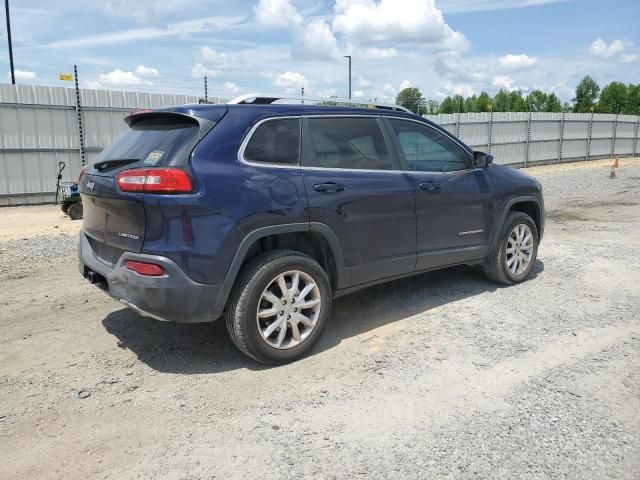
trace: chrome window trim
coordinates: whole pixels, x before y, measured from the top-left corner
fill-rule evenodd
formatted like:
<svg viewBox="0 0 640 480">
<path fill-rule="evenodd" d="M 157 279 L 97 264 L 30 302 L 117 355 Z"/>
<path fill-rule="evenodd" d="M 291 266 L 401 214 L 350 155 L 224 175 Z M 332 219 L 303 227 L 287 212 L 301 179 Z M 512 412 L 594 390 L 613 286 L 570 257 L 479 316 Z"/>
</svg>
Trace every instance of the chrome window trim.
<svg viewBox="0 0 640 480">
<path fill-rule="evenodd" d="M 306 170 L 379 173 L 430 174 L 451 174 L 479 170 L 476 168 L 470 168 L 463 170 L 459 170 L 448 172 L 433 172 L 405 170 L 351 169 L 343 168 L 313 167 L 301 165 L 302 147 L 302 118 L 373 118 L 378 119 L 383 118 L 408 121 L 416 123 L 432 129 L 452 140 L 471 155 L 470 148 L 463 144 L 448 132 L 443 132 L 426 123 L 410 118 L 396 116 L 392 115 L 332 114 L 322 114 L 320 115 L 295 115 L 277 116 L 264 118 L 255 123 L 246 135 L 241 144 L 238 151 L 237 158 L 240 163 L 255 167 L 270 168 L 296 169 Z M 283 164 L 252 162 L 248 160 L 244 157 L 246 147 L 258 127 L 267 121 L 280 120 L 284 119 L 296 119 L 300 120 L 299 158 L 297 164 Z"/>
</svg>

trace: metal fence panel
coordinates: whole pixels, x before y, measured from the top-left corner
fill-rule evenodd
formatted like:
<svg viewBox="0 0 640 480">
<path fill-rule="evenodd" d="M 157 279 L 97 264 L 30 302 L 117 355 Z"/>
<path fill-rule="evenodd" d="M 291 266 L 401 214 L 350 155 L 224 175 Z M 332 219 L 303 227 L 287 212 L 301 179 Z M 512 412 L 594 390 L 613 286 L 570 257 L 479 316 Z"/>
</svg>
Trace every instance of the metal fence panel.
<svg viewBox="0 0 640 480">
<path fill-rule="evenodd" d="M 0 205 L 47 202 L 53 200 L 59 161 L 66 163 L 62 181 L 72 181 L 78 177 L 81 165 L 75 91 L 71 88 L 0 84 Z M 198 102 L 196 96 L 107 91 L 80 89 L 86 156 L 89 161 L 95 159 L 99 151 L 112 142 L 127 127 L 122 120 L 130 111 L 141 108 L 154 108 Z"/>
<path fill-rule="evenodd" d="M 53 201 L 58 163 L 63 160 L 66 164 L 63 181 L 72 181 L 78 177 L 81 163 L 76 106 L 76 91 L 72 88 L 0 84 L 0 205 Z M 460 138 L 473 148 L 492 152 L 496 163 L 518 166 L 604 157 L 611 155 L 640 155 L 639 117 L 627 115 L 526 112 L 479 113 L 447 114 L 426 117 Z M 198 102 L 195 96 L 80 89 L 86 159 L 91 161 L 126 128 L 123 119 L 130 111 L 141 108 L 154 108 Z"/>
</svg>

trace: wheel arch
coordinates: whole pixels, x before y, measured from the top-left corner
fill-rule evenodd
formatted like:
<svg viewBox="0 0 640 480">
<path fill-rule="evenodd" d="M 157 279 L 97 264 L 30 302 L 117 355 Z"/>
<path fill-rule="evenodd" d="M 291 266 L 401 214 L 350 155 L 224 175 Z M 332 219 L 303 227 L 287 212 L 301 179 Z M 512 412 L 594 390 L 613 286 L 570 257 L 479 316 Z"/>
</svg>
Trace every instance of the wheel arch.
<svg viewBox="0 0 640 480">
<path fill-rule="evenodd" d="M 224 283 L 217 301 L 216 310 L 222 312 L 225 306 L 240 271 L 245 264 L 257 255 L 267 251 L 279 249 L 288 249 L 300 251 L 314 258 L 327 272 L 333 289 L 340 289 L 349 287 L 349 271 L 345 267 L 343 254 L 338 240 L 332 229 L 325 224 L 313 222 L 309 223 L 296 223 L 270 226 L 257 229 L 245 236 L 238 248 L 225 277 Z"/>
<path fill-rule="evenodd" d="M 506 204 L 502 212 L 498 226 L 494 231 L 490 252 L 496 247 L 498 241 L 508 214 L 513 211 L 520 211 L 530 216 L 533 220 L 538 231 L 539 239 L 542 238 L 544 227 L 544 215 L 543 208 L 539 199 L 534 196 L 518 196 L 510 199 Z"/>
</svg>

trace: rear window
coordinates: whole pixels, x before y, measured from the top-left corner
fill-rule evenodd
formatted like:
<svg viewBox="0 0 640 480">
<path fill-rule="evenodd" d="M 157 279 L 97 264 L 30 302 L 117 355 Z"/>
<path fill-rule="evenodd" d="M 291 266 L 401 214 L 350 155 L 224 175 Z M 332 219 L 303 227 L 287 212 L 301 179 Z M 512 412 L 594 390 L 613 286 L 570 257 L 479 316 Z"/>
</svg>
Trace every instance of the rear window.
<svg viewBox="0 0 640 480">
<path fill-rule="evenodd" d="M 108 161 L 127 160 L 139 162 L 146 166 L 164 166 L 186 164 L 190 153 L 198 137 L 199 128 L 195 123 L 178 122 L 174 119 L 162 118 L 150 118 L 136 122 L 122 135 L 113 143 L 102 151 L 95 163 L 103 163 Z"/>
</svg>

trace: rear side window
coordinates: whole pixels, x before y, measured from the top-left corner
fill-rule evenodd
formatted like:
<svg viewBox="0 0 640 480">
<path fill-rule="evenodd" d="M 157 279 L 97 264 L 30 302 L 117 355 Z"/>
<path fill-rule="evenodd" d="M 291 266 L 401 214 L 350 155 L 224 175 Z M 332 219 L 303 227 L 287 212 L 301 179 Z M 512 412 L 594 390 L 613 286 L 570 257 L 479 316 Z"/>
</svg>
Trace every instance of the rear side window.
<svg viewBox="0 0 640 480">
<path fill-rule="evenodd" d="M 196 123 L 181 122 L 165 117 L 140 120 L 133 125 L 113 143 L 103 150 L 95 162 L 102 163 L 106 166 L 106 161 L 123 160 L 128 160 L 140 162 L 144 165 L 153 166 L 165 166 L 186 164 L 191 151 L 199 134 L 199 128 Z"/>
<path fill-rule="evenodd" d="M 468 160 L 470 155 L 461 147 L 441 133 L 420 123 L 397 120 L 389 120 L 392 126 L 410 169 L 414 171 L 437 172 L 445 172 L 463 170 L 469 168 Z"/>
<path fill-rule="evenodd" d="M 309 124 L 310 144 L 313 155 L 304 162 L 305 166 L 329 168 L 380 170 L 393 170 L 394 166 L 379 124 L 376 118 L 309 118 Z"/>
<path fill-rule="evenodd" d="M 270 164 L 299 165 L 300 141 L 300 119 L 275 119 L 266 121 L 259 125 L 251 137 L 244 151 L 244 159 L 250 162 Z"/>
</svg>

